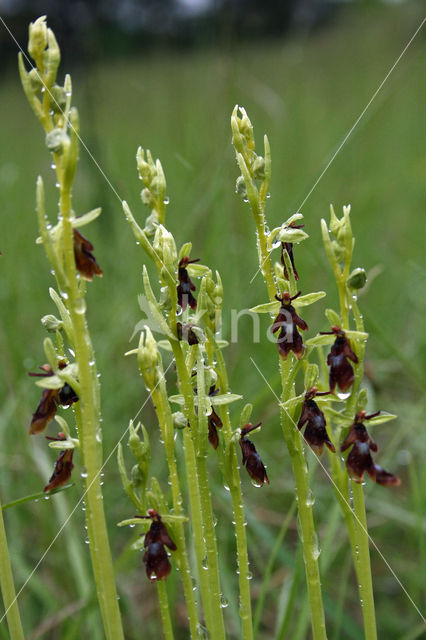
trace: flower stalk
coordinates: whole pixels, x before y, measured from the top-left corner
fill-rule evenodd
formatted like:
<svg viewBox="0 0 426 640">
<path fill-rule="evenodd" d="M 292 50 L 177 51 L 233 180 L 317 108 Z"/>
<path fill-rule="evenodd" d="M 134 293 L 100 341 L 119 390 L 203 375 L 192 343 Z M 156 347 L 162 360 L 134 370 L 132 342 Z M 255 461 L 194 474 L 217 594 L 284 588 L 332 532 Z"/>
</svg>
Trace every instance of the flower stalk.
<svg viewBox="0 0 426 640">
<path fill-rule="evenodd" d="M 24 640 L 24 636 L 15 589 L 7 540 L 6 532 L 3 515 L 3 509 L 0 502 L 0 584 L 1 590 L 9 632 L 11 640 Z"/>
<path fill-rule="evenodd" d="M 309 487 L 308 472 L 300 436 L 294 422 L 294 416 L 286 404 L 295 395 L 293 383 L 294 377 L 293 369 L 298 366 L 293 357 L 285 360 L 280 359 L 280 368 L 282 387 L 280 414 L 282 430 L 290 456 L 296 487 L 298 510 L 311 614 L 312 629 L 315 640 L 325 640 L 326 634 L 318 560 L 319 552 L 312 508 L 311 492 Z M 281 293 L 277 289 L 270 254 L 264 211 L 271 176 L 271 155 L 267 137 L 264 138 L 264 159 L 255 153 L 253 129 L 245 110 L 236 106 L 231 117 L 231 124 L 237 160 L 241 175 L 237 180 L 237 189 L 250 205 L 256 227 L 259 268 L 265 281 L 270 305 L 275 304 L 276 296 Z M 293 275 L 287 285 L 291 296 L 296 295 L 293 267 L 288 260 L 287 271 Z M 260 181 L 260 188 L 255 184 Z"/>
<path fill-rule="evenodd" d="M 88 537 L 97 593 L 106 636 L 110 640 L 119 640 L 124 638 L 117 598 L 114 572 L 104 511 L 100 478 L 102 463 L 102 435 L 100 423 L 100 391 L 92 344 L 86 320 L 85 282 L 102 273 L 91 252 L 92 246 L 75 228 L 91 221 L 101 211 L 91 212 L 78 220 L 72 209 L 71 193 L 78 156 L 79 121 L 76 109 L 71 107 L 71 79 L 67 75 L 63 86 L 55 84 L 60 58 L 60 51 L 53 33 L 47 26 L 43 16 L 30 26 L 29 51 L 37 66 L 27 73 L 23 59 L 19 55 L 19 68 L 24 91 L 46 134 L 46 144 L 52 155 L 52 162 L 59 190 L 59 214 L 57 224 L 52 228 L 45 214 L 43 184 L 39 176 L 37 183 L 37 207 L 41 239 L 55 275 L 60 295 L 52 295 L 57 304 L 69 345 L 74 352 L 77 375 L 73 388 L 78 388 L 79 403 L 75 408 L 79 449 L 84 467 L 86 515 Z M 57 331 L 57 357 L 63 356 L 63 337 Z M 67 376 L 64 368 L 63 383 Z M 61 371 L 54 372 L 60 377 Z"/>
</svg>

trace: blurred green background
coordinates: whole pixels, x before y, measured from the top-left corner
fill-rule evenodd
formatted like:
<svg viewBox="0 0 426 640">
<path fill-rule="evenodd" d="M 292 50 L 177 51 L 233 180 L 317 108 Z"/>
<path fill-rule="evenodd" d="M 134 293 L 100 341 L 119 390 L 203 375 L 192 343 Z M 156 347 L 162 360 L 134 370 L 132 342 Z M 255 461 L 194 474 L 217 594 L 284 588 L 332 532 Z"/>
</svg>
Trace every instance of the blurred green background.
<svg viewBox="0 0 426 640">
<path fill-rule="evenodd" d="M 88 316 L 102 379 L 104 450 L 107 457 L 147 397 L 134 360 L 122 355 L 137 344 L 129 341 L 136 323 L 142 319 L 136 296 L 142 292 L 141 271 L 145 259 L 124 219 L 119 199 L 126 199 L 140 221 L 147 213 L 140 201 L 135 155 L 140 144 L 162 160 L 170 198 L 167 222 L 179 245 L 191 239 L 194 257 L 220 271 L 224 285 L 224 337 L 229 336 L 231 309 L 248 308 L 267 300 L 261 276 L 250 282 L 258 267 L 253 224 L 248 207 L 235 193 L 236 168 L 230 133 L 230 115 L 235 103 L 245 106 L 254 125 L 259 153 L 264 132 L 272 144 L 272 183 L 267 215 L 271 229 L 302 208 L 310 239 L 297 249 L 296 261 L 303 293 L 325 288 L 329 297 L 305 312 L 311 335 L 328 328 L 323 309 L 336 304 L 335 290 L 320 239 L 319 224 L 332 202 L 339 214 L 343 204 L 352 203 L 352 223 L 356 239 L 354 267 L 364 266 L 370 281 L 360 300 L 370 338 L 367 351 L 371 408 L 397 412 L 399 419 L 373 430 L 380 449 L 377 462 L 402 477 L 403 485 L 394 490 L 366 483 L 370 535 L 401 583 L 397 581 L 378 552 L 371 549 L 380 638 L 410 640 L 426 633 L 417 609 L 425 611 L 425 521 L 426 485 L 423 393 L 426 380 L 424 222 L 426 205 L 425 106 L 425 33 L 421 31 L 313 192 L 306 198 L 318 177 L 423 19 L 422 3 L 351 3 L 314 27 L 288 29 L 282 34 L 251 34 L 238 38 L 226 29 L 226 11 L 222 11 L 220 38 L 211 38 L 207 46 L 169 46 L 166 35 L 143 50 L 125 52 L 99 39 L 93 56 L 88 42 L 75 57 L 69 44 L 61 72 L 72 71 L 75 105 L 79 108 L 82 138 L 96 162 L 82 149 L 73 205 L 78 215 L 100 205 L 104 214 L 87 231 L 105 275 L 89 286 Z M 41 247 L 36 245 L 35 180 L 40 173 L 47 184 L 48 207 L 52 220 L 56 214 L 57 194 L 43 135 L 23 96 L 14 59 L 5 56 L 1 80 L 0 158 L 1 257 L 0 268 L 1 325 L 0 484 L 3 504 L 44 487 L 56 457 L 41 438 L 28 438 L 28 426 L 40 394 L 27 374 L 44 362 L 40 317 L 55 310 L 47 291 L 54 283 Z M 274 397 L 249 360 L 251 356 L 277 392 L 276 347 L 266 339 L 267 319 L 262 317 L 262 344 L 252 344 L 250 319 L 240 319 L 239 341 L 225 350 L 233 390 L 255 405 L 253 418 L 265 424 L 255 443 L 269 469 L 270 486 L 255 490 L 243 470 L 242 475 L 246 503 L 254 604 L 259 594 L 264 570 L 283 521 L 294 500 L 294 487 Z M 18 598 L 28 639 L 103 638 L 91 584 L 82 509 L 78 508 Z M 345 529 L 338 514 L 330 482 L 308 452 L 315 493 L 329 639 L 363 639 L 359 601 Z M 142 623 L 145 635 L 160 638 L 155 591 L 146 579 L 140 555 L 129 550 L 131 533 L 114 525 L 134 512 L 122 490 L 114 454 L 105 466 L 105 501 L 128 640 L 139 638 Z M 73 488 L 64 494 L 5 511 L 17 587 L 24 583 L 82 493 L 77 459 Z M 298 564 L 296 522 L 294 517 L 273 566 L 261 619 L 259 639 L 279 638 L 282 618 L 293 589 L 287 638 L 309 638 L 304 579 Z M 211 471 L 225 596 L 230 603 L 225 612 L 230 638 L 238 638 L 234 536 L 229 534 L 230 504 L 212 455 Z M 154 414 L 148 401 L 140 416 L 152 436 L 153 473 L 167 482 Z M 178 638 L 187 638 L 180 584 L 172 575 L 168 582 Z M 14 16 L 14 26 L 25 32 L 27 22 Z M 50 9 L 41 1 L 31 20 Z M 0 638 L 8 638 L 5 622 L 0 624 Z"/>
</svg>

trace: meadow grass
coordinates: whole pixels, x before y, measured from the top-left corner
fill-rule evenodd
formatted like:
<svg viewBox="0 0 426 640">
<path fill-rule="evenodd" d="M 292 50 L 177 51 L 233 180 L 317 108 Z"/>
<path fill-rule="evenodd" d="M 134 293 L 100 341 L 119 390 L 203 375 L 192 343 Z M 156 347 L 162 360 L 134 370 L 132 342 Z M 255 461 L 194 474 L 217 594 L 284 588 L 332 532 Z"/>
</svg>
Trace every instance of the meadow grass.
<svg viewBox="0 0 426 640">
<path fill-rule="evenodd" d="M 229 116 L 236 101 L 247 108 L 259 134 L 267 131 L 273 152 L 272 196 L 267 205 L 270 224 L 275 227 L 298 209 L 329 159 L 420 22 L 419 4 L 345 12 L 336 24 L 307 38 L 190 53 L 153 55 L 135 60 L 113 60 L 73 72 L 74 96 L 83 123 L 81 135 L 119 195 L 144 217 L 135 165 L 136 148 L 140 143 L 161 158 L 168 180 L 168 226 L 180 242 L 193 241 L 193 255 L 223 273 L 225 335 L 229 330 L 230 309 L 248 308 L 265 300 L 260 275 L 250 284 L 257 269 L 253 225 L 245 206 L 234 193 L 234 180 L 238 174 L 230 141 Z M 352 204 L 352 225 L 357 239 L 354 262 L 376 276 L 360 301 L 370 336 L 367 354 L 372 405 L 399 414 L 399 420 L 375 429 L 382 464 L 401 476 L 404 485 L 392 492 L 373 484 L 366 487 L 370 534 L 419 608 L 424 610 L 425 523 L 426 483 L 422 393 L 425 381 L 424 295 L 425 273 L 424 261 L 425 159 L 420 136 L 424 111 L 424 55 L 421 38 L 410 49 L 358 127 L 302 209 L 311 240 L 299 249 L 296 265 L 311 289 L 333 289 L 331 273 L 320 241 L 319 218 L 328 216 L 328 205 Z M 44 486 L 55 460 L 26 435 L 39 393 L 25 373 L 43 363 L 41 315 L 55 311 L 45 292 L 52 283 L 43 252 L 36 246 L 35 181 L 38 172 L 52 181 L 45 200 L 54 214 L 57 196 L 43 140 L 24 99 L 15 68 L 2 78 L 0 192 L 2 227 L 0 350 L 3 374 L 0 416 L 0 482 L 3 504 Z M 105 456 L 110 452 L 147 397 L 133 363 L 123 357 L 136 324 L 141 318 L 136 297 L 142 290 L 140 253 L 124 220 L 118 199 L 83 150 L 73 198 L 79 214 L 101 204 L 105 213 L 90 231 L 105 276 L 89 289 L 89 319 L 102 382 Z M 227 348 L 232 390 L 254 404 L 254 412 L 264 423 L 262 454 L 272 484 L 258 491 L 244 478 L 254 599 L 259 596 L 263 573 L 294 496 L 290 465 L 281 436 L 274 398 L 250 363 L 251 355 L 277 391 L 275 346 L 267 341 L 251 345 L 249 320 L 240 320 L 239 342 Z M 82 511 L 78 510 L 20 596 L 28 638 L 76 638 L 85 630 L 87 637 L 103 638 L 90 579 Z M 328 480 L 307 452 L 316 492 L 315 512 L 320 531 L 324 597 L 331 639 L 362 639 L 359 605 L 346 536 Z M 113 456 L 105 467 L 105 500 L 128 639 L 137 638 L 142 617 L 146 634 L 158 635 L 156 596 L 145 578 L 140 556 L 128 550 L 128 539 L 114 524 L 130 515 Z M 305 587 L 298 557 L 295 519 L 287 524 L 270 570 L 258 638 L 309 638 Z M 17 587 L 24 582 L 80 495 L 80 485 L 60 496 L 4 511 Z M 420 617 L 374 549 L 372 558 L 379 636 L 398 639 L 421 637 Z M 216 491 L 215 504 L 225 595 L 231 604 L 225 612 L 230 638 L 236 627 L 234 545 L 227 526 L 231 505 L 223 491 Z M 181 638 L 185 638 L 185 621 L 180 619 L 181 594 L 172 572 L 167 584 Z M 304 314 L 311 328 L 327 329 L 322 310 L 336 302 L 332 298 Z M 140 416 L 149 430 L 154 415 L 148 403 Z M 151 438 L 154 462 L 161 445 Z M 0 637 L 8 637 L 2 622 Z M 79 484 L 78 467 L 73 478 Z"/>
</svg>

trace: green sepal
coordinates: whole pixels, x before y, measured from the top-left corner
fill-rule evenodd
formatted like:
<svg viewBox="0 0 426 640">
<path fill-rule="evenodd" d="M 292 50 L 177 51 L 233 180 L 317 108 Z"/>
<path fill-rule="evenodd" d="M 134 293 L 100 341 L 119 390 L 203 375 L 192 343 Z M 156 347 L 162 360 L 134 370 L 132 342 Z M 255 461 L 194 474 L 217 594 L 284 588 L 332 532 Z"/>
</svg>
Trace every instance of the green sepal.
<svg viewBox="0 0 426 640">
<path fill-rule="evenodd" d="M 228 393 L 230 394 L 224 394 L 218 395 L 213 397 L 213 402 L 215 406 L 223 406 L 239 400 L 243 398 L 243 396 L 236 394 Z M 169 401 L 184 407 L 185 401 L 184 396 L 180 394 L 169 396 Z M 198 406 L 198 397 L 194 397 L 194 402 L 195 406 Z"/>
<path fill-rule="evenodd" d="M 205 265 L 195 263 L 191 264 L 188 264 L 186 268 L 188 272 L 189 275 L 195 277 L 202 277 L 210 273 L 212 273 L 211 272 L 210 268 Z"/>
<path fill-rule="evenodd" d="M 356 408 L 357 406 L 356 412 L 358 412 L 366 409 L 368 402 L 368 392 L 366 388 L 361 388 L 358 394 Z"/>
<path fill-rule="evenodd" d="M 184 243 L 179 252 L 179 257 L 178 255 L 179 262 L 183 257 L 187 256 L 190 256 L 191 251 L 192 247 L 192 243 L 191 242 L 187 242 L 185 243 Z"/>
<path fill-rule="evenodd" d="M 395 419 L 398 417 L 397 415 L 382 411 L 379 415 L 372 418 L 368 420 L 368 425 L 373 426 L 375 426 Z"/>
<path fill-rule="evenodd" d="M 326 317 L 331 326 L 336 326 L 341 327 L 342 322 L 340 316 L 332 309 L 326 309 L 325 312 Z"/>
<path fill-rule="evenodd" d="M 57 292 L 53 288 L 49 288 L 49 293 L 51 298 L 55 304 L 61 317 L 62 323 L 69 342 L 73 346 L 75 341 L 74 336 L 74 328 L 68 311 L 66 307 Z"/>
<path fill-rule="evenodd" d="M 67 450 L 76 448 L 75 447 L 75 442 L 71 441 L 73 440 L 66 440 L 54 441 L 50 441 L 48 444 L 49 447 L 53 449 Z"/>
<path fill-rule="evenodd" d="M 317 335 L 305 341 L 305 345 L 307 346 L 316 347 L 322 346 L 329 345 L 333 344 L 335 340 L 335 336 L 333 335 Z"/>
<path fill-rule="evenodd" d="M 318 365 L 313 363 L 309 363 L 306 368 L 304 379 L 304 386 L 306 390 L 308 390 L 315 386 L 319 376 L 319 370 Z"/>
<path fill-rule="evenodd" d="M 295 308 L 307 306 L 313 304 L 326 296 L 326 292 L 322 291 L 317 292 L 313 292 L 299 297 L 292 303 Z"/>
<path fill-rule="evenodd" d="M 240 428 L 243 428 L 247 423 L 248 425 L 252 412 L 253 408 L 253 404 L 247 403 L 244 407 L 240 415 L 240 419 L 239 424 Z"/>
<path fill-rule="evenodd" d="M 368 333 L 359 331 L 351 330 L 345 330 L 345 334 L 348 338 L 356 340 L 366 341 L 368 339 L 369 335 Z"/>
<path fill-rule="evenodd" d="M 279 310 L 281 305 L 279 301 L 272 301 L 274 302 L 270 302 L 261 304 L 249 309 L 249 311 L 250 311 L 254 313 L 267 313 L 276 315 L 277 314 Z"/>
<path fill-rule="evenodd" d="M 99 217 L 102 212 L 102 208 L 98 207 L 80 216 L 76 216 L 71 218 L 71 223 L 74 228 L 79 228 L 86 225 L 95 220 Z"/>
</svg>

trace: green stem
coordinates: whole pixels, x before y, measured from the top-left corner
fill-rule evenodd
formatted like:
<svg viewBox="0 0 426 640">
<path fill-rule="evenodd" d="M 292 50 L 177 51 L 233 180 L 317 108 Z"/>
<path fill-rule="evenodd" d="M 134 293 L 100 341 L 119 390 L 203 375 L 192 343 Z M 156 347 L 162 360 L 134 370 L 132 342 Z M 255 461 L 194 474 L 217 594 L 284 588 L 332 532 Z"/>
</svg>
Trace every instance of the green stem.
<svg viewBox="0 0 426 640">
<path fill-rule="evenodd" d="M 311 621 L 314 640 L 326 640 L 325 616 L 323 607 L 321 585 L 318 561 L 319 553 L 317 535 L 315 529 L 312 505 L 313 503 L 311 491 L 309 486 L 308 471 L 303 451 L 301 438 L 292 417 L 285 409 L 281 408 L 280 413 L 282 430 L 290 456 L 295 482 L 302 544 L 311 615 Z M 283 389 L 282 403 L 289 398 L 286 382 L 288 377 L 289 360 L 280 363 Z"/>
<path fill-rule="evenodd" d="M 365 638 L 367 640 L 377 640 L 375 612 L 369 548 L 369 544 L 363 487 L 361 483 L 352 482 L 352 489 L 354 513 L 356 517 L 355 522 L 355 531 L 357 544 L 359 552 L 357 555 L 357 573 L 363 618 Z"/>
<path fill-rule="evenodd" d="M 25 640 L 19 610 L 16 594 L 11 566 L 2 508 L 0 503 L 0 584 L 8 627 L 11 640 Z"/>
<path fill-rule="evenodd" d="M 243 498 L 237 453 L 233 445 L 231 462 L 232 474 L 229 485 L 234 516 L 237 551 L 238 576 L 239 580 L 240 602 L 239 612 L 242 626 L 242 639 L 247 640 L 252 640 L 254 636 L 252 614 L 250 587 L 251 574 L 250 573 Z M 229 390 L 225 364 L 220 348 L 215 348 L 217 367 L 221 382 L 221 391 L 226 394 Z M 232 428 L 228 408 L 222 412 L 223 424 L 223 434 L 227 445 L 232 435 Z M 221 464 L 223 471 L 223 460 Z"/>
<path fill-rule="evenodd" d="M 165 640 L 174 640 L 174 635 L 171 621 L 168 598 L 166 588 L 166 584 L 165 580 L 160 580 L 156 582 L 157 586 L 157 590 L 163 629 Z"/>
<path fill-rule="evenodd" d="M 73 232 L 70 218 L 71 212 L 70 185 L 61 185 L 60 196 L 60 207 L 63 223 L 64 262 L 68 286 L 66 292 L 62 292 L 74 329 L 74 351 L 79 373 L 80 391 L 79 410 L 76 414 L 80 440 L 82 460 L 86 470 L 85 488 L 86 518 L 92 565 L 106 636 L 110 640 L 120 640 L 124 638 L 116 589 L 114 572 L 105 517 L 100 479 L 102 460 L 102 447 L 100 433 L 99 385 L 93 358 L 93 350 L 85 316 L 85 303 L 80 290 L 76 272 L 73 244 Z M 58 177 L 61 175 L 58 168 Z"/>
<path fill-rule="evenodd" d="M 366 640 L 376 640 L 377 636 L 373 587 L 372 582 L 368 529 L 363 488 L 362 483 L 351 482 L 353 498 L 353 514 L 352 523 L 348 517 L 346 505 L 343 510 L 351 544 L 354 563 L 358 581 L 362 611 L 364 630 Z M 355 370 L 355 377 L 350 397 L 346 404 L 346 413 L 351 416 L 354 414 L 359 390 L 362 382 L 364 370 L 363 366 L 365 351 L 365 343 L 356 346 L 359 363 Z M 342 281 L 338 283 L 343 329 L 349 329 L 348 307 L 347 300 L 348 293 L 345 285 Z M 357 330 L 361 332 L 365 330 L 363 320 L 357 304 L 356 297 L 352 295 L 351 306 Z M 350 262 L 345 264 L 345 274 L 349 272 Z"/>
<path fill-rule="evenodd" d="M 169 404 L 167 398 L 164 376 L 156 389 L 152 391 L 152 397 L 162 434 L 169 470 L 174 512 L 177 515 L 182 515 L 182 498 L 174 449 L 174 433 L 173 422 Z M 190 567 L 187 554 L 185 536 L 183 524 L 179 523 L 175 526 L 177 537 L 176 541 L 177 550 L 174 555 L 178 564 L 183 585 L 187 609 L 187 614 L 191 637 L 195 640 L 197 636 L 198 615 L 192 583 Z"/>
<path fill-rule="evenodd" d="M 281 407 L 280 414 L 283 433 L 290 455 L 296 486 L 296 493 L 298 501 L 298 509 L 310 606 L 312 627 L 314 640 L 326 640 L 325 619 L 322 598 L 320 576 L 318 562 L 318 545 L 313 516 L 311 493 L 309 486 L 308 472 L 300 436 L 292 418 L 285 409 Z M 271 260 L 267 247 L 264 212 L 263 208 L 260 204 L 258 193 L 253 184 L 248 182 L 249 178 L 248 172 L 244 162 L 237 156 L 238 161 L 248 188 L 247 191 L 256 226 L 260 268 L 266 285 L 270 301 L 275 301 L 276 288 L 273 276 Z M 281 402 L 288 400 L 292 392 L 293 378 L 290 374 L 290 357 L 284 362 L 280 359 L 280 368 L 282 383 L 282 391 Z"/>
<path fill-rule="evenodd" d="M 220 592 L 215 533 L 206 462 L 203 456 L 196 456 L 195 452 L 198 442 L 197 426 L 198 420 L 195 411 L 193 390 L 181 346 L 177 341 L 171 341 L 181 390 L 185 400 L 185 409 L 187 413 L 187 418 L 191 427 L 184 430 L 185 459 L 188 479 L 188 487 L 190 499 L 192 520 L 194 531 L 194 542 L 196 552 L 202 598 L 207 627 L 212 637 L 218 640 L 225 637 L 223 614 L 220 603 Z"/>
</svg>

